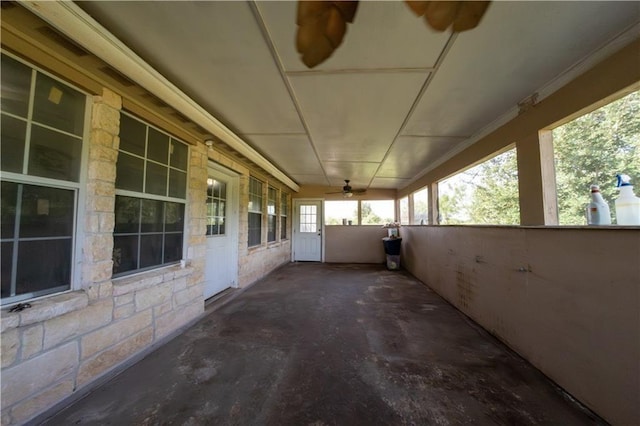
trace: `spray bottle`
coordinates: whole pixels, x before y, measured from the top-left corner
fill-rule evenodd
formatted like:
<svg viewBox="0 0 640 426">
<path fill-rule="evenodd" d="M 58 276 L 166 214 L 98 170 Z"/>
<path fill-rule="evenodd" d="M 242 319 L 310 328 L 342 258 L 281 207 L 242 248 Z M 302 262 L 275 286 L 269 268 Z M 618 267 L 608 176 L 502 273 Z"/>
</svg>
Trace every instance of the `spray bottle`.
<svg viewBox="0 0 640 426">
<path fill-rule="evenodd" d="M 609 206 L 603 198 L 599 190 L 599 185 L 591 185 L 591 202 L 588 204 L 586 212 L 587 220 L 588 225 L 611 225 L 611 218 Z"/>
<path fill-rule="evenodd" d="M 630 176 L 623 174 L 617 174 L 617 186 L 620 191 L 618 198 L 616 198 L 615 203 L 616 217 L 618 225 L 633 225 L 640 226 L 640 198 L 636 197 L 633 192 L 633 187 L 630 182 Z"/>
</svg>

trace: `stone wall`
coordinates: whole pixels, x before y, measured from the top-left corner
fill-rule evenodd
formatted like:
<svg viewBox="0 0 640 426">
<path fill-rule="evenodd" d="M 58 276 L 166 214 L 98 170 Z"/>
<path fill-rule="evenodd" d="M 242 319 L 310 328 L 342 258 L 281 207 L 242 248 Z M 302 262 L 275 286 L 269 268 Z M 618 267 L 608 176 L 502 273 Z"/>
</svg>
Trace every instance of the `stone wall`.
<svg viewBox="0 0 640 426">
<path fill-rule="evenodd" d="M 291 261 L 291 240 L 284 240 L 284 241 L 266 246 L 255 248 L 247 249 L 245 240 L 245 255 L 240 254 L 239 263 L 239 275 L 238 277 L 239 287 L 244 287 L 255 282 L 280 266 Z"/>
<path fill-rule="evenodd" d="M 240 175 L 239 183 L 240 189 L 239 228 L 239 244 L 238 287 L 245 287 L 255 282 L 283 264 L 291 261 L 291 240 L 289 239 L 271 243 L 266 243 L 267 234 L 266 225 L 266 217 L 263 217 L 263 226 L 262 245 L 248 248 L 248 228 L 249 174 Z M 287 235 L 291 235 L 289 224 L 289 230 Z M 291 211 L 288 217 L 292 217 Z M 264 186 L 266 191 L 266 183 Z M 263 211 L 267 210 L 263 207 Z"/>
<path fill-rule="evenodd" d="M 77 290 L 30 302 L 32 307 L 16 314 L 3 311 L 1 324 L 2 408 L 1 424 L 5 425 L 23 423 L 87 386 L 133 357 L 161 342 L 172 333 L 202 315 L 204 310 L 203 292 L 205 240 L 206 152 L 202 146 L 191 147 L 186 232 L 186 259 L 182 264 L 162 268 L 122 278 L 112 279 L 112 261 L 116 165 L 119 141 L 120 97 L 105 89 L 103 94 L 93 99 L 84 210 L 83 240 L 81 244 L 81 284 Z"/>
</svg>

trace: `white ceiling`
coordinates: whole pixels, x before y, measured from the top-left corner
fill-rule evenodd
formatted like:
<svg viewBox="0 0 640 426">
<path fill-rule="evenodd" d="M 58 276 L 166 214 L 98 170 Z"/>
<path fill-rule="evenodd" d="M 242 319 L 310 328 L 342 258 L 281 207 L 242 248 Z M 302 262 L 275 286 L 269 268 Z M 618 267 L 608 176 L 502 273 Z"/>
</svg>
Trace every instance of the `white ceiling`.
<svg viewBox="0 0 640 426">
<path fill-rule="evenodd" d="M 79 3 L 82 8 L 135 52 L 299 184 L 342 186 L 344 179 L 350 179 L 353 187 L 400 188 L 469 143 L 499 118 L 513 112 L 517 103 L 555 80 L 640 22 L 640 2 L 493 2 L 478 28 L 454 36 L 429 29 L 422 19 L 415 17 L 403 2 L 361 1 L 353 24 L 349 25 L 345 40 L 331 58 L 311 71 L 300 62 L 294 43 L 296 31 L 296 2 L 193 1 L 97 1 Z"/>
</svg>

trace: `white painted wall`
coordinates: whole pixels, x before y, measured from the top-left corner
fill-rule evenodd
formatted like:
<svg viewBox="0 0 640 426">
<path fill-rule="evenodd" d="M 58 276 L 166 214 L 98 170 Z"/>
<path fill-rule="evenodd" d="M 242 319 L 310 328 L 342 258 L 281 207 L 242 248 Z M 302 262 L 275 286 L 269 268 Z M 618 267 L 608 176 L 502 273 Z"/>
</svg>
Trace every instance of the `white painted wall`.
<svg viewBox="0 0 640 426">
<path fill-rule="evenodd" d="M 637 424 L 640 414 L 640 230 L 608 229 L 410 226 L 402 228 L 403 243 L 402 260 L 406 269 L 520 354 L 580 401 L 613 424 Z"/>
<path fill-rule="evenodd" d="M 378 225 L 360 226 L 354 226 L 331 225 L 325 227 L 325 261 L 331 263 L 385 263 L 385 257 L 382 238 L 387 236 L 387 230 Z"/>
</svg>

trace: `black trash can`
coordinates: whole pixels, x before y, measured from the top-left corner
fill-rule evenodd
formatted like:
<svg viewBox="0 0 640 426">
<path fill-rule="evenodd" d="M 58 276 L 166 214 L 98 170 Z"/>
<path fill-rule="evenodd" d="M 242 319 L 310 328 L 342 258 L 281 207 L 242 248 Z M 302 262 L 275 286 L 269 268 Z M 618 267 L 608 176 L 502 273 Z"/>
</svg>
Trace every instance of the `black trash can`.
<svg viewBox="0 0 640 426">
<path fill-rule="evenodd" d="M 386 237 L 382 239 L 386 256 L 386 263 L 387 269 L 392 270 L 400 270 L 400 254 L 402 238 L 392 238 Z"/>
</svg>

